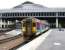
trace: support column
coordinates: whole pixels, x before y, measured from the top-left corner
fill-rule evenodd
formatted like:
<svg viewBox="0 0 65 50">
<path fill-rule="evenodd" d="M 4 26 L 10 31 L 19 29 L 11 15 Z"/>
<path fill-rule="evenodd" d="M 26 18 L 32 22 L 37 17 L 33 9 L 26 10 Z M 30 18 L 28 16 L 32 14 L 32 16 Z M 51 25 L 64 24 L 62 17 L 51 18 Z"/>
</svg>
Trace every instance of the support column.
<svg viewBox="0 0 65 50">
<path fill-rule="evenodd" d="M 6 28 L 8 28 L 8 20 L 6 20 Z"/>
<path fill-rule="evenodd" d="M 6 28 L 7 23 L 5 18 L 3 21 L 4 28 Z"/>
<path fill-rule="evenodd" d="M 9 20 L 7 20 L 7 26 L 9 29 Z"/>
<path fill-rule="evenodd" d="M 56 28 L 58 28 L 58 18 L 56 16 Z"/>
<path fill-rule="evenodd" d="M 4 20 L 5 24 L 5 28 L 9 28 L 8 27 L 7 19 Z"/>
<path fill-rule="evenodd" d="M 18 27 L 18 22 L 17 24 L 18 20 L 14 21 L 16 22 L 16 30 Z"/>
<path fill-rule="evenodd" d="M 0 19 L 0 26 L 2 29 L 2 19 Z"/>
</svg>

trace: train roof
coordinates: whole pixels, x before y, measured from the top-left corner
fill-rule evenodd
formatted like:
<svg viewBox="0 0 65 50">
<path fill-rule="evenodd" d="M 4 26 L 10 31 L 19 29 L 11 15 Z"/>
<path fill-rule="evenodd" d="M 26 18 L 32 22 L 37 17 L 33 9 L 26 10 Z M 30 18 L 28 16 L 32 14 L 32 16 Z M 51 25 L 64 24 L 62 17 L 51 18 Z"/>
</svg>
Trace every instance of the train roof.
<svg viewBox="0 0 65 50">
<path fill-rule="evenodd" d="M 41 20 L 33 17 L 31 18 L 26 18 L 21 21 L 21 22 L 26 21 L 30 19 L 34 21 L 35 22 L 40 22 L 40 23 L 48 25 L 48 22 L 45 20 Z"/>
</svg>

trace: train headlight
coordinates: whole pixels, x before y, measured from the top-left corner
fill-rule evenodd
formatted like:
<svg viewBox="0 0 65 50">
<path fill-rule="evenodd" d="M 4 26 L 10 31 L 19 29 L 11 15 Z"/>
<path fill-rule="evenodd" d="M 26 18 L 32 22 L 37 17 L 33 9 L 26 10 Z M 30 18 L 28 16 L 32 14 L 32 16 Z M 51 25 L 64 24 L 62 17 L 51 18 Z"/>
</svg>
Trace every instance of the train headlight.
<svg viewBox="0 0 65 50">
<path fill-rule="evenodd" d="M 25 27 L 23 27 L 22 30 L 24 33 L 26 31 Z"/>
<path fill-rule="evenodd" d="M 36 32 L 36 27 L 33 27 L 32 30 L 32 32 Z"/>
</svg>

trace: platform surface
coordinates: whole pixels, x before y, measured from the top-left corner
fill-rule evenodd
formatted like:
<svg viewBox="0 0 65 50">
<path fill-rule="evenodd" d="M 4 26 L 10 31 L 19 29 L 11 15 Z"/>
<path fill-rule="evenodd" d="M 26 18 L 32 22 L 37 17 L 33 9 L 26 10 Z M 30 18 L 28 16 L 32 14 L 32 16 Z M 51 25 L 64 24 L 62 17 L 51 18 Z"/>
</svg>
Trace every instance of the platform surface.
<svg viewBox="0 0 65 50">
<path fill-rule="evenodd" d="M 57 29 L 52 29 L 51 33 L 47 36 L 45 40 L 35 49 L 38 50 L 65 50 L 65 29 L 64 29 L 61 31 L 60 31 Z M 64 30 L 64 31 L 63 32 L 63 30 Z"/>
<path fill-rule="evenodd" d="M 24 45 L 19 47 L 19 48 L 16 49 L 19 50 L 36 50 L 36 49 L 46 38 L 50 33 L 52 30 L 51 28 L 50 30 L 46 31 L 48 32 L 42 33 L 42 35 L 41 35 L 28 43 Z"/>
<path fill-rule="evenodd" d="M 1 35 L 0 36 L 0 40 L 6 39 L 9 38 L 16 36 L 23 33 L 21 31 L 20 29 L 16 30 L 17 29 L 10 31 L 3 33 L 5 34 L 1 33 L 0 34 L 3 34 Z"/>
</svg>

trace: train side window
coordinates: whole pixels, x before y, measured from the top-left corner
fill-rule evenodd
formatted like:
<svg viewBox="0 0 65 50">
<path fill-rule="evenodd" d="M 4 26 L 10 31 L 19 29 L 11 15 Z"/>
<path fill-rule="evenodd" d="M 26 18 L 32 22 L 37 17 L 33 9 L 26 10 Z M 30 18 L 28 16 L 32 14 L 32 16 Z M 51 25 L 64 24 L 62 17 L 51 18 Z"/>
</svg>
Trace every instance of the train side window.
<svg viewBox="0 0 65 50">
<path fill-rule="evenodd" d="M 33 26 L 36 26 L 35 22 L 34 24 L 33 22 Z"/>
<path fill-rule="evenodd" d="M 25 25 L 27 24 L 23 23 L 23 27 L 27 26 Z"/>
</svg>

